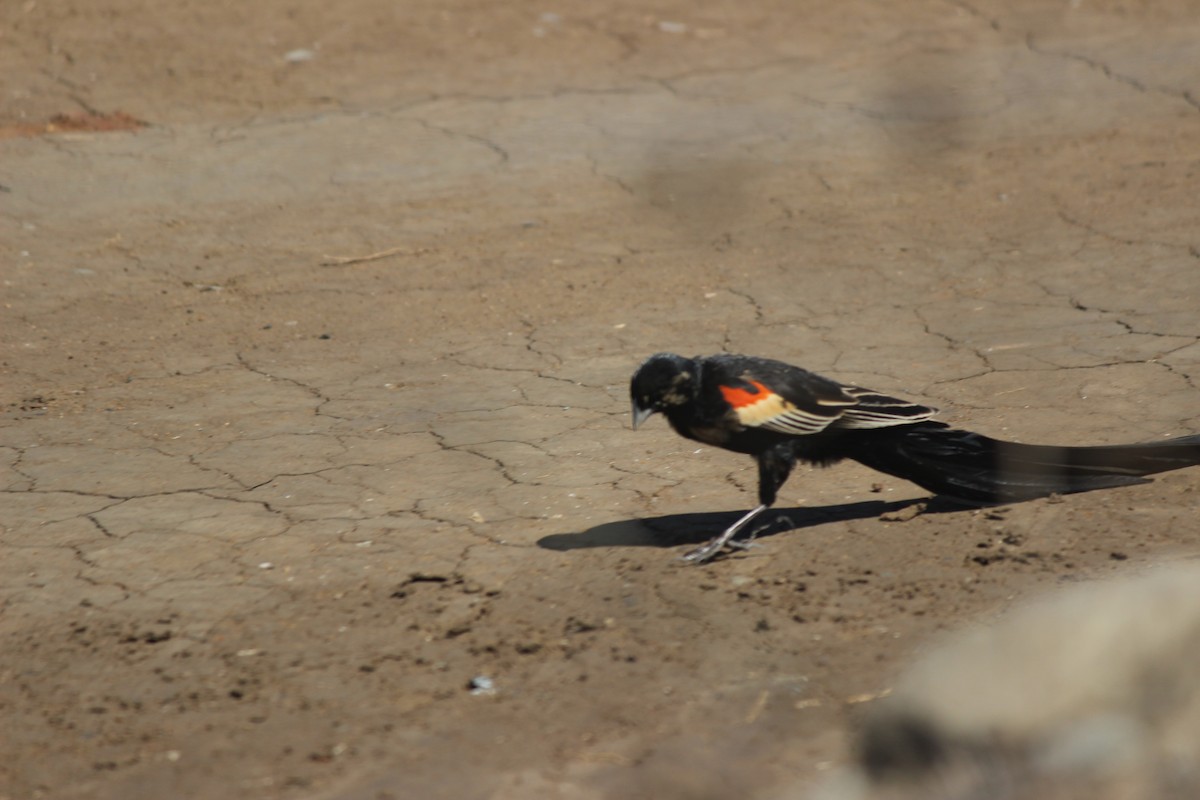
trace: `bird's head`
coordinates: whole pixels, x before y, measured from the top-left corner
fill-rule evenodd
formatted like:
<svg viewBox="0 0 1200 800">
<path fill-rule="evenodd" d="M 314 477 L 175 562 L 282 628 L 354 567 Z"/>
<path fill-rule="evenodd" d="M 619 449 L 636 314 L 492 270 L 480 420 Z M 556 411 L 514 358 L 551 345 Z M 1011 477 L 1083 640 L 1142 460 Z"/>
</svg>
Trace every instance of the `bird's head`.
<svg viewBox="0 0 1200 800">
<path fill-rule="evenodd" d="M 648 358 L 635 372 L 631 381 L 631 392 L 633 423 L 634 430 L 651 415 L 684 405 L 692 401 L 698 389 L 696 378 L 697 366 L 694 360 L 669 353 L 659 353 Z"/>
</svg>

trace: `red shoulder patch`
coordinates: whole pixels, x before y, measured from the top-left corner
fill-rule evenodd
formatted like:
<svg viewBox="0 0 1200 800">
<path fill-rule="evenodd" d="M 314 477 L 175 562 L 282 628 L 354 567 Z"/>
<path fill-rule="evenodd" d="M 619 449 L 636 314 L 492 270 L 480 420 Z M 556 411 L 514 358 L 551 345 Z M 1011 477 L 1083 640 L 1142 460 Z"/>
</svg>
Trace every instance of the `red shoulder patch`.
<svg viewBox="0 0 1200 800">
<path fill-rule="evenodd" d="M 744 389 L 719 385 L 719 389 L 727 402 L 736 409 L 755 404 L 774 394 L 761 382 L 750 380 L 750 384 L 755 387 L 756 391 L 751 391 Z"/>
</svg>

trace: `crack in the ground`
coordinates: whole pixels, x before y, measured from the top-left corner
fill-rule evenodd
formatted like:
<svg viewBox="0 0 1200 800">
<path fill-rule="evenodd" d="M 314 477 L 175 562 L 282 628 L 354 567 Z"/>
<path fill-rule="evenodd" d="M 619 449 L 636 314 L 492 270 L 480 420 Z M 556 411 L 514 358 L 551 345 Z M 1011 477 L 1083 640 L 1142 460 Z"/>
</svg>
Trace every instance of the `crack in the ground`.
<svg viewBox="0 0 1200 800">
<path fill-rule="evenodd" d="M 1142 81 L 1130 75 L 1118 72 L 1102 60 L 1089 56 L 1066 51 L 1045 49 L 1037 45 L 1034 32 L 1028 32 L 1025 38 L 1026 49 L 1040 56 L 1063 59 L 1080 63 L 1101 74 L 1107 79 L 1127 86 L 1140 93 L 1155 93 L 1181 100 L 1191 108 L 1200 111 L 1200 105 L 1189 90 L 1172 90 L 1161 87 L 1149 86 Z"/>
<path fill-rule="evenodd" d="M 1121 327 L 1129 334 L 1165 338 L 1191 339 L 1191 341 L 1165 351 L 1155 358 L 1160 358 L 1176 351 L 1190 346 L 1196 342 L 1200 342 L 1200 334 L 1192 337 L 1175 333 L 1167 333 L 1139 328 L 1121 317 L 1121 314 L 1130 313 L 1130 309 L 1113 310 L 1085 304 L 1072 293 L 1057 292 L 1036 279 L 1031 279 L 1030 283 L 1036 286 L 1048 296 L 1061 300 L 1065 300 L 1073 308 L 1081 311 L 1103 315 L 1104 321 L 1111 322 Z"/>
<path fill-rule="evenodd" d="M 988 356 L 982 350 L 968 345 L 949 335 L 934 329 L 933 325 L 925 317 L 920 306 L 913 306 L 911 310 L 913 315 L 922 327 L 923 332 L 927 335 L 933 336 L 944 341 L 951 351 L 965 351 L 971 354 L 981 362 L 985 369 L 980 374 L 996 371 Z M 954 381 L 936 381 L 934 383 L 945 383 Z"/>
<path fill-rule="evenodd" d="M 454 530 L 463 532 L 478 539 L 483 543 L 506 547 L 521 549 L 530 549 L 537 546 L 533 544 L 528 544 L 507 541 L 477 528 L 475 524 L 467 524 L 440 516 L 432 511 L 422 506 L 423 501 L 419 500 L 408 513 L 412 514 L 423 521 L 444 525 Z M 527 520 L 537 522 L 545 521 L 542 517 L 509 514 L 511 515 L 489 519 L 478 525 L 490 525 L 517 520 Z"/>
<path fill-rule="evenodd" d="M 527 485 L 543 485 L 533 481 L 522 481 L 510 473 L 509 468 L 501 458 L 488 455 L 470 448 L 478 447 L 495 442 L 507 442 L 523 444 L 541 450 L 537 445 L 531 442 L 520 442 L 516 440 L 508 440 L 498 439 L 487 442 L 476 442 L 448 447 L 443 444 L 441 445 L 445 450 L 465 452 L 493 463 L 502 477 L 508 482 L 510 486 L 522 484 Z"/>
<path fill-rule="evenodd" d="M 999 32 L 1003 30 L 1003 27 L 997 18 L 990 17 L 969 3 L 959 0 L 948 0 L 948 4 L 952 7 L 960 10 L 972 17 L 983 21 L 994 31 Z"/>
<path fill-rule="evenodd" d="M 1162 241 L 1121 237 L 1102 230 L 1089 223 L 1083 221 L 1072 216 L 1062 208 L 1062 203 L 1055 202 L 1058 207 L 1058 217 L 1067 225 L 1081 229 L 1092 235 L 1126 246 L 1154 246 L 1177 250 L 1183 249 L 1195 256 L 1195 246 L 1182 245 L 1177 243 Z"/>
<path fill-rule="evenodd" d="M 91 492 L 73 489 L 43 489 L 31 488 L 18 490 L 6 489 L 0 489 L 0 494 L 24 495 L 29 494 L 51 495 L 58 494 L 65 494 L 82 497 L 108 499 L 118 501 L 124 501 L 136 498 L 158 496 L 164 494 L 171 494 L 192 491 L 196 489 L 185 489 L 169 492 L 154 492 L 143 495 L 131 495 L 127 496 L 117 495 L 100 492 Z"/>
<path fill-rule="evenodd" d="M 665 490 L 683 485 L 683 480 L 672 478 L 668 478 L 657 473 L 651 468 L 639 470 L 628 469 L 617 464 L 611 462 L 608 466 L 615 471 L 632 477 L 641 478 L 651 477 L 661 481 L 664 485 L 649 493 L 635 487 L 626 488 L 619 485 L 625 480 L 621 478 L 616 479 L 612 482 L 615 488 L 627 491 L 632 491 L 642 502 L 644 508 L 648 508 L 652 504 L 657 501 L 659 495 Z"/>
<path fill-rule="evenodd" d="M 219 494 L 212 490 L 203 490 L 196 493 L 214 500 L 257 505 L 269 513 L 281 517 L 288 523 L 289 527 L 301 522 L 289 516 L 286 510 L 276 508 L 268 501 L 255 498 L 241 497 Z M 245 491 L 252 491 L 256 488 L 271 483 L 267 481 Z M 287 533 L 286 529 L 280 533 Z"/>
<path fill-rule="evenodd" d="M 754 325 L 765 323 L 766 317 L 764 310 L 759 302 L 750 292 L 736 289 L 726 286 L 724 291 L 747 302 L 753 311 L 754 315 Z"/>
<path fill-rule="evenodd" d="M 250 485 L 239 484 L 246 492 L 252 492 L 283 478 L 302 477 L 318 477 L 333 485 L 344 485 L 331 480 L 325 473 L 337 472 L 353 468 L 378 469 L 401 465 L 413 456 L 407 456 L 395 460 L 371 463 L 367 462 L 349 462 L 334 464 L 316 469 L 297 472 L 287 472 L 275 473 L 270 477 Z M 281 513 L 278 509 L 267 508 L 274 512 Z M 363 486 L 359 487 L 365 490 L 370 490 Z"/>
<path fill-rule="evenodd" d="M 115 504 L 106 507 L 96 512 L 85 514 L 82 516 L 92 523 L 94 527 L 100 531 L 102 535 L 108 538 L 119 538 L 119 536 L 108 529 L 95 515 L 102 511 L 120 504 Z"/>
<path fill-rule="evenodd" d="M 604 171 L 601 167 L 598 159 L 592 153 L 584 153 L 584 157 L 589 165 L 591 172 L 594 176 L 615 186 L 624 193 L 632 197 L 639 197 L 635 188 L 619 176 Z"/>
<path fill-rule="evenodd" d="M 605 388 L 596 384 L 588 384 L 574 379 L 557 376 L 539 368 L 523 367 L 511 367 L 494 364 L 482 364 L 471 362 L 459 356 L 446 356 L 447 361 L 465 369 L 481 370 L 523 374 L 542 379 L 563 383 L 569 386 L 596 389 Z M 530 399 L 524 387 L 517 385 L 510 387 L 521 396 L 522 402 L 518 404 L 510 404 L 482 410 L 499 410 L 522 406 L 545 408 L 573 408 L 567 403 L 540 403 Z M 526 346 L 528 351 L 543 355 L 531 349 L 531 343 Z"/>
<path fill-rule="evenodd" d="M 675 84 L 699 78 L 726 76 L 744 76 L 758 72 L 796 65 L 808 65 L 809 59 L 805 56 L 786 56 L 762 61 L 757 63 L 740 66 L 708 67 L 681 71 L 665 76 L 654 76 L 642 75 L 641 79 L 653 85 L 659 86 L 676 96 L 685 97 L 705 98 L 709 96 L 705 93 L 685 90 Z"/>
<path fill-rule="evenodd" d="M 14 458 L 9 467 L 12 471 L 29 483 L 28 487 L 24 491 L 30 491 L 35 489 L 37 482 L 35 476 L 28 474 L 22 470 L 22 464 L 25 457 L 26 447 L 5 446 L 3 449 L 13 450 L 15 454 Z"/>
<path fill-rule="evenodd" d="M 343 418 L 323 412 L 323 407 L 334 401 L 327 397 L 318 389 L 293 378 L 274 375 L 251 364 L 245 354 L 239 351 L 235 353 L 236 362 L 247 371 L 273 382 L 283 382 L 294 386 L 310 394 L 318 402 L 313 409 L 314 416 L 325 416 L 332 419 L 343 420 Z"/>
<path fill-rule="evenodd" d="M 495 142 L 483 136 L 456 130 L 446 126 L 439 125 L 421 117 L 407 117 L 429 130 L 437 132 L 452 138 L 464 139 L 481 146 L 492 152 L 499 159 L 496 166 L 502 167 L 510 163 L 511 159 L 508 151 Z"/>
</svg>

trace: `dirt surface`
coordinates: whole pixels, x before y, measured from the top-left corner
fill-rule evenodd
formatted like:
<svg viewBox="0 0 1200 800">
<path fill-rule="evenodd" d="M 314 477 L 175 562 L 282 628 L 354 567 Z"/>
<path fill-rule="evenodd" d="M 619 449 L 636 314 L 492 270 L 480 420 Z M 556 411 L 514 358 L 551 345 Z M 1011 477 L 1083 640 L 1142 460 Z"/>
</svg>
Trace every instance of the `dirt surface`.
<svg viewBox="0 0 1200 800">
<path fill-rule="evenodd" d="M 750 460 L 686 443 L 660 423 L 630 431 L 626 380 L 641 358 L 657 350 L 754 352 L 945 408 L 947 420 L 992 435 L 1065 445 L 1145 440 L 1200 430 L 1200 236 L 1196 224 L 1200 163 L 1200 20 L 1195 3 L 730 2 L 692 3 L 193 2 L 16 0 L 0 5 L 0 368 L 1 798 L 444 798 L 757 797 L 816 782 L 846 758 L 860 712 L 937 633 L 1052 586 L 1197 552 L 1200 469 L 1167 474 L 1146 485 L 981 511 L 913 510 L 920 489 L 852 465 L 795 474 L 759 547 L 699 568 L 676 558 L 755 502 Z M 144 121 L 130 130 L 63 129 L 55 118 Z"/>
</svg>

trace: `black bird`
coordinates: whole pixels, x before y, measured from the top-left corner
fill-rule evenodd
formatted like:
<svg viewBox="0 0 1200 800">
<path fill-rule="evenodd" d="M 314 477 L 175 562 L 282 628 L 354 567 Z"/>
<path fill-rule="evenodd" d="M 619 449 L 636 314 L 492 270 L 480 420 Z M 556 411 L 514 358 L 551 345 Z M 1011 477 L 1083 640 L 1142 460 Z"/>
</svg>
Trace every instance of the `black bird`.
<svg viewBox="0 0 1200 800">
<path fill-rule="evenodd" d="M 686 358 L 669 352 L 652 355 L 636 371 L 630 381 L 634 429 L 656 412 L 663 413 L 677 433 L 689 439 L 755 457 L 759 474 L 759 504 L 713 540 L 684 556 L 687 561 L 704 562 L 727 546 L 746 547 L 732 538 L 775 501 L 777 493 L 797 461 L 826 466 L 848 459 L 916 484 L 932 492 L 976 504 L 1005 502 L 1144 482 L 1141 476 L 1200 464 L 1200 433 L 1155 443 L 1084 447 L 1030 445 L 1001 441 L 931 420 L 938 410 L 835 381 L 777 360 L 728 354 Z"/>
</svg>

